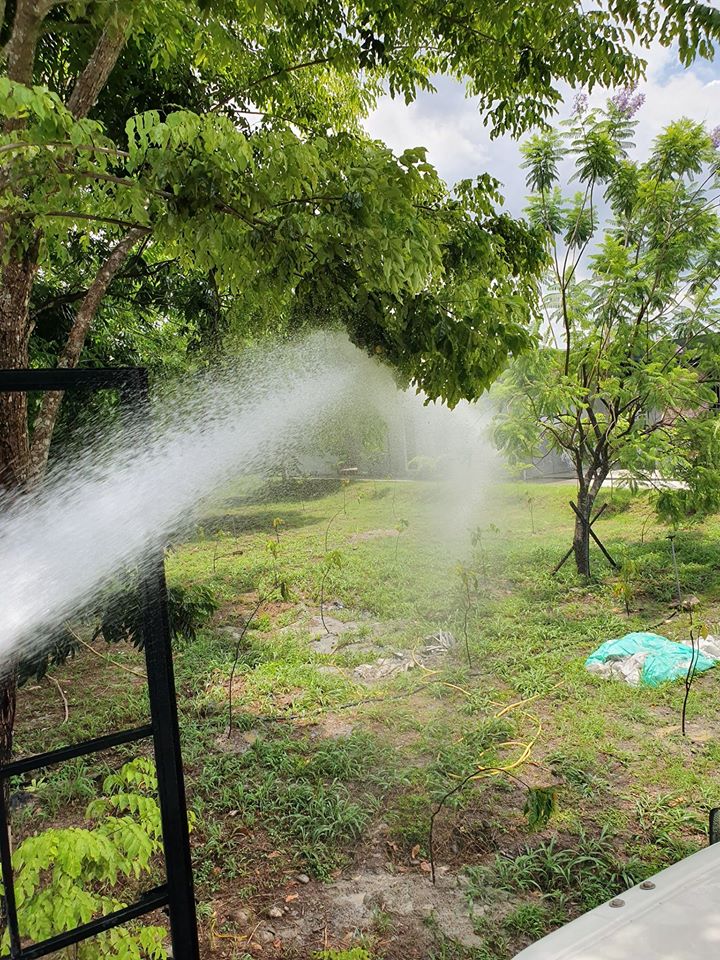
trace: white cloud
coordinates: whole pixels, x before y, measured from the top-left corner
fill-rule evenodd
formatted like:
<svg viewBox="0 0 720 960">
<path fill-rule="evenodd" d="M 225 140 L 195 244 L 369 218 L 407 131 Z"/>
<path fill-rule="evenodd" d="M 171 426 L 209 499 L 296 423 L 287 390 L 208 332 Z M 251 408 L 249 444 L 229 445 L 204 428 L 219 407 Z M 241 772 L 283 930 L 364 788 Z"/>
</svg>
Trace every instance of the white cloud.
<svg viewBox="0 0 720 960">
<path fill-rule="evenodd" d="M 445 180 L 451 184 L 462 178 L 489 172 L 504 184 L 507 207 L 514 213 L 520 213 L 525 205 L 526 192 L 518 143 L 505 136 L 492 141 L 483 125 L 475 101 L 466 98 L 463 85 L 442 77 L 437 83 L 438 93 L 420 95 L 415 103 L 406 106 L 403 101 L 383 97 L 366 123 L 368 131 L 398 152 L 408 147 L 422 145 L 428 147 L 428 159 L 434 163 Z M 712 128 L 720 124 L 720 100 L 716 91 L 720 83 L 720 64 L 699 62 L 687 70 L 681 66 L 674 51 L 656 45 L 643 53 L 648 62 L 647 79 L 640 87 L 647 99 L 639 114 L 635 140 L 639 150 L 645 154 L 654 138 L 669 121 L 684 116 L 703 122 Z M 608 96 L 607 91 L 595 90 L 591 99 L 591 103 L 600 103 Z M 573 93 L 567 90 L 563 114 L 569 114 Z"/>
<path fill-rule="evenodd" d="M 438 90 L 437 94 L 423 94 L 412 104 L 406 105 L 403 100 L 384 97 L 366 124 L 371 135 L 384 141 L 397 153 L 408 147 L 426 146 L 431 160 L 436 166 L 445 180 L 451 184 L 462 178 L 486 169 L 489 158 L 486 145 L 478 134 L 482 126 L 475 101 L 466 99 L 463 86 L 441 77 L 437 82 Z"/>
</svg>

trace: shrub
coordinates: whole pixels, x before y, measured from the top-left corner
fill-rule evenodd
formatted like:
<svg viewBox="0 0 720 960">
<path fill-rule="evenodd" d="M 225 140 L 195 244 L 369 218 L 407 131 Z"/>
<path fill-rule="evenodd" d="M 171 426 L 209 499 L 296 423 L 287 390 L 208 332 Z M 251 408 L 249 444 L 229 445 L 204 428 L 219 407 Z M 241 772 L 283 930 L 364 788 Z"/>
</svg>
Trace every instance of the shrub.
<svg viewBox="0 0 720 960">
<path fill-rule="evenodd" d="M 152 860 L 162 849 L 160 810 L 154 796 L 157 786 L 154 767 L 151 761 L 141 758 L 124 765 L 119 773 L 108 776 L 104 782 L 105 796 L 90 803 L 86 816 L 95 824 L 89 828 L 56 828 L 28 837 L 14 851 L 12 858 L 20 935 L 39 941 L 59 934 L 126 906 L 116 895 L 117 884 L 124 880 L 138 880 L 151 870 Z M 109 930 L 74 948 L 73 960 L 121 960 L 165 960 L 167 953 L 164 944 L 166 933 L 164 928 L 133 923 Z M 9 936 L 6 929 L 0 942 L 3 953 L 9 950 Z"/>
</svg>

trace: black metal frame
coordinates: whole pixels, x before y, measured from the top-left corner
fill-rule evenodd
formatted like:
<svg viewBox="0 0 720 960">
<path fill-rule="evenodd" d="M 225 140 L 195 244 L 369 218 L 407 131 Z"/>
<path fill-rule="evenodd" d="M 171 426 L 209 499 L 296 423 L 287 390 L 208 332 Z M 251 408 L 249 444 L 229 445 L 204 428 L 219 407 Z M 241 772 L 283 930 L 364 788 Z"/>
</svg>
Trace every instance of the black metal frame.
<svg viewBox="0 0 720 960">
<path fill-rule="evenodd" d="M 713 845 L 720 842 L 720 808 L 714 807 L 709 810 L 708 821 L 708 845 Z"/>
<path fill-rule="evenodd" d="M 199 952 L 187 813 L 172 659 L 163 553 L 158 549 L 146 559 L 141 569 L 141 601 L 143 610 L 144 642 L 150 706 L 150 723 L 136 728 L 113 733 L 0 766 L 0 862 L 5 894 L 5 917 L 9 931 L 10 953 L 2 955 L 17 960 L 36 960 L 160 908 L 168 909 L 174 960 L 199 960 Z M 49 939 L 25 947 L 21 945 L 14 891 L 8 820 L 3 784 L 9 777 L 75 758 L 151 737 L 154 744 L 167 882 L 142 894 L 139 900 L 131 905 Z M 148 414 L 148 372 L 141 368 L 86 370 L 0 370 L 0 392 L 36 392 L 78 390 L 118 390 L 122 406 Z"/>
</svg>

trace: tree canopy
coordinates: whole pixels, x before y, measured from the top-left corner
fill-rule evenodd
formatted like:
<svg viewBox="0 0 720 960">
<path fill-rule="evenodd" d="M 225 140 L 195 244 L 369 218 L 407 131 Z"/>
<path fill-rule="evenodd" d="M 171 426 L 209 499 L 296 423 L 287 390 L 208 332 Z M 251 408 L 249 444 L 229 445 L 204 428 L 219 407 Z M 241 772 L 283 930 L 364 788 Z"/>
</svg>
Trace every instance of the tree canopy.
<svg viewBox="0 0 720 960">
<path fill-rule="evenodd" d="M 400 4 L 386 0 L 191 3 L 172 1 L 57 4 L 50 0 L 19 0 L 4 7 L 0 105 L 3 113 L 0 236 L 4 268 L 0 357 L 9 366 L 26 364 L 37 312 L 47 308 L 36 296 L 37 277 L 77 275 L 75 290 L 61 280 L 49 298 L 75 306 L 70 324 L 59 322 L 57 363 L 76 365 L 109 289 L 133 256 L 135 278 L 163 263 L 215 303 L 205 315 L 218 319 L 225 298 L 240 303 L 242 314 L 268 319 L 274 309 L 296 317 L 335 303 L 355 340 L 385 358 L 430 395 L 453 402 L 484 390 L 511 354 L 528 346 L 527 324 L 540 252 L 534 232 L 498 213 L 497 186 L 485 176 L 450 195 L 419 148 L 398 157 L 363 134 L 359 121 L 383 85 L 409 100 L 441 71 L 464 79 L 494 133 L 520 131 L 549 117 L 560 98 L 557 82 L 614 84 L 640 75 L 643 63 L 630 49 L 633 41 L 678 41 L 683 59 L 709 54 L 720 27 L 716 11 L 700 2 L 616 2 L 588 13 L 574 0 L 516 1 L 502 6 L 458 0 Z M 0 444 L 0 471 L 27 460 L 30 475 L 42 472 L 60 403 L 48 396 L 36 419 L 30 448 L 11 410 Z"/>
<path fill-rule="evenodd" d="M 579 485 L 575 548 L 578 571 L 588 573 L 588 522 L 595 498 L 611 470 L 620 469 L 659 488 L 666 512 L 683 505 L 720 503 L 716 441 L 719 423 L 717 349 L 720 342 L 720 215 L 720 154 L 717 134 L 685 118 L 672 123 L 655 139 L 648 159 L 635 159 L 631 140 L 641 96 L 625 90 L 608 102 L 607 109 L 587 112 L 582 98 L 571 121 L 565 127 L 534 135 L 523 146 L 531 196 L 529 218 L 544 231 L 551 264 L 541 296 L 542 314 L 536 333 L 540 348 L 512 363 L 497 391 L 502 407 L 496 433 L 501 446 L 522 462 L 556 450 L 572 464 Z M 571 158 L 580 190 L 569 197 L 560 188 L 560 162 Z M 667 490 L 662 480 L 679 479 L 688 485 L 682 492 Z M 605 201 L 610 217 L 604 225 L 597 207 Z"/>
</svg>

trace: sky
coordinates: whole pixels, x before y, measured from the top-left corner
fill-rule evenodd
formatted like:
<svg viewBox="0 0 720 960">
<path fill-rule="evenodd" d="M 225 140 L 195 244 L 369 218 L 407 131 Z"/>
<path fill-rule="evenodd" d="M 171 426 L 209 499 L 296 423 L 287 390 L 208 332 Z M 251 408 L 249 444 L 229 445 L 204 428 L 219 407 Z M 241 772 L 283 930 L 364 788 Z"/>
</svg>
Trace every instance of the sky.
<svg viewBox="0 0 720 960">
<path fill-rule="evenodd" d="M 386 142 L 395 152 L 421 145 L 428 148 L 428 157 L 448 184 L 488 171 L 503 183 L 507 209 L 514 214 L 522 213 L 527 196 L 518 143 L 506 136 L 492 140 L 483 124 L 475 100 L 466 98 L 463 84 L 441 76 L 436 82 L 437 93 L 421 93 L 413 104 L 407 106 L 402 99 L 383 97 L 365 124 L 371 135 Z M 685 116 L 706 123 L 711 130 L 720 124 L 720 54 L 714 62 L 699 61 L 687 70 L 680 65 L 675 51 L 658 45 L 643 54 L 648 63 L 647 78 L 638 88 L 647 98 L 637 117 L 639 123 L 635 138 L 638 149 L 646 154 L 653 139 L 669 121 Z M 565 99 L 560 117 L 569 115 L 575 92 L 564 87 Z M 591 106 L 604 102 L 609 92 L 595 90 L 590 99 Z"/>
</svg>

